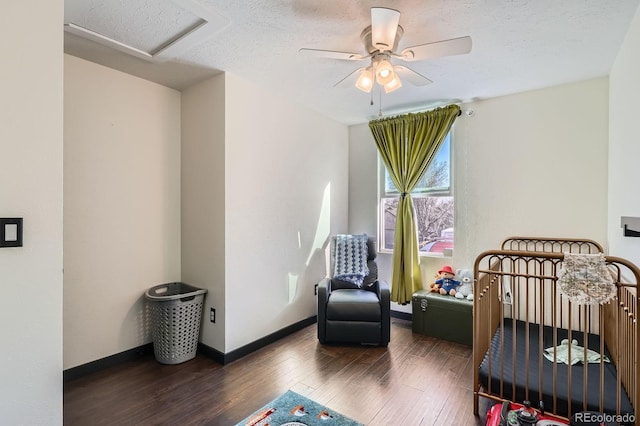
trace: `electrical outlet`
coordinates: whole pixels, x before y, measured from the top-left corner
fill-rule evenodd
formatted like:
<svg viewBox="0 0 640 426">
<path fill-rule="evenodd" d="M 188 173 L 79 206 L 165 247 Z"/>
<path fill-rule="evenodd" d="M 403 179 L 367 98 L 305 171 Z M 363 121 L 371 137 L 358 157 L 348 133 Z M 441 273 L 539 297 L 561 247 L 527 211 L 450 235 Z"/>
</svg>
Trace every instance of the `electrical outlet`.
<svg viewBox="0 0 640 426">
<path fill-rule="evenodd" d="M 211 307 L 210 310 L 210 321 L 211 323 L 215 323 L 215 308 Z"/>
</svg>

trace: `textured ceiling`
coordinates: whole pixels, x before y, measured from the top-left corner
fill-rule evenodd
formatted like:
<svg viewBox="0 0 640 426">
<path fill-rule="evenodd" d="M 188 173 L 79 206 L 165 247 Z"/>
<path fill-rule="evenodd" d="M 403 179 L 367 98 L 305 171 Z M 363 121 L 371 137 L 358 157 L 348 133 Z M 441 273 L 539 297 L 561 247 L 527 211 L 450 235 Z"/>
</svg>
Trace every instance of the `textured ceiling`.
<svg viewBox="0 0 640 426">
<path fill-rule="evenodd" d="M 227 18 L 228 25 L 195 40 L 171 59 L 160 62 L 140 59 L 69 33 L 65 33 L 65 52 L 181 90 L 209 76 L 224 71 L 272 88 L 274 95 L 288 97 L 345 124 L 361 123 L 377 117 L 381 108 L 383 115 L 403 113 L 449 102 L 461 102 L 492 97 L 607 75 L 638 6 L 638 0 L 400 0 L 394 1 L 326 0 L 65 0 L 65 23 L 71 22 L 140 49 L 153 52 L 177 36 L 187 33 L 204 21 L 189 5 Z M 297 52 L 301 47 L 365 53 L 359 34 L 370 22 L 371 6 L 395 8 L 401 12 L 400 21 L 405 33 L 399 43 L 399 50 L 405 47 L 469 35 L 474 43 L 470 54 L 407 63 L 394 59 L 393 63 L 407 65 L 432 80 L 433 84 L 417 87 L 406 82 L 399 90 L 385 95 L 374 88 L 373 97 L 352 87 L 334 88 L 334 84 L 368 62 L 348 61 L 305 57 Z"/>
</svg>

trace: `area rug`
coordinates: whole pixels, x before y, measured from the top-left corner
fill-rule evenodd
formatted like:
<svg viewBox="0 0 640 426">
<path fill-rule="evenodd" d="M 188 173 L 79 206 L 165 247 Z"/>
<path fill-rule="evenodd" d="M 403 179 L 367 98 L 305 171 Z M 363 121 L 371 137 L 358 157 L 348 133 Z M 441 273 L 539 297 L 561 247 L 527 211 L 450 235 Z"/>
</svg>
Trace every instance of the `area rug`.
<svg viewBox="0 0 640 426">
<path fill-rule="evenodd" d="M 317 403 L 303 396 L 292 391 L 288 391 L 282 395 L 258 410 L 241 422 L 235 426 L 324 426 L 328 425 L 353 426 L 362 426 L 362 423 L 357 422 L 348 418 L 343 415 Z"/>
</svg>

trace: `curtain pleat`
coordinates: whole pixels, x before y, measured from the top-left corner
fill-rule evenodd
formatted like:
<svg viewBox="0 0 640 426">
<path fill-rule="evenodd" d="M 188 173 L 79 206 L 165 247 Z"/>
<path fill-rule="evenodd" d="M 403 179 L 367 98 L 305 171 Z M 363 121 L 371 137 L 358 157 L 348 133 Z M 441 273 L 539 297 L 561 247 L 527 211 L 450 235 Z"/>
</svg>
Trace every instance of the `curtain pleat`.
<svg viewBox="0 0 640 426">
<path fill-rule="evenodd" d="M 419 259 L 417 230 L 412 199 L 410 194 L 425 173 L 458 115 L 461 110 L 456 104 L 422 113 L 411 114 L 371 121 L 369 125 L 381 157 L 393 183 L 401 194 L 399 198 L 394 240 L 393 266 L 391 288 L 391 300 L 400 304 L 410 303 L 413 292 L 422 289 L 422 278 Z"/>
</svg>

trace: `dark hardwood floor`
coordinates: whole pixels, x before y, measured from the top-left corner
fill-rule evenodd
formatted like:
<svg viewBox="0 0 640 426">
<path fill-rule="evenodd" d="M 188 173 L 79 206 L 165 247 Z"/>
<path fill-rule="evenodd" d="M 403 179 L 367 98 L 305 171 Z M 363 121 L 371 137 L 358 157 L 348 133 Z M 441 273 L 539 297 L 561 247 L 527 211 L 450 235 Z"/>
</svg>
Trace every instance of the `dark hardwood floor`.
<svg viewBox="0 0 640 426">
<path fill-rule="evenodd" d="M 224 366 L 200 354 L 193 360 L 174 366 L 160 364 L 150 355 L 67 382 L 64 388 L 64 425 L 233 425 L 289 389 L 295 391 L 367 425 L 484 425 L 484 415 L 477 417 L 472 414 L 472 371 L 470 347 L 412 333 L 410 322 L 392 318 L 391 341 L 388 348 L 357 346 L 319 345 L 316 336 L 316 324 L 309 326 L 251 354 Z M 480 412 L 485 413 L 489 403 L 481 399 Z"/>
</svg>

